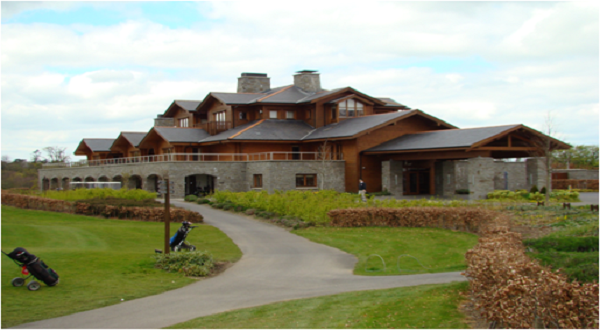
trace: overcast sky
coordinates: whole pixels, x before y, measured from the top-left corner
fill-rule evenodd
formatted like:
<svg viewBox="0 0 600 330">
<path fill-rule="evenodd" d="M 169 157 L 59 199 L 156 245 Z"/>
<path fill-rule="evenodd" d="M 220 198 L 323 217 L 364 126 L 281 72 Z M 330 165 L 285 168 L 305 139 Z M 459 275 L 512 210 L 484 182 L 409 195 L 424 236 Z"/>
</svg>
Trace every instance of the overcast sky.
<svg viewBox="0 0 600 330">
<path fill-rule="evenodd" d="M 1 2 L 1 120 L 2 156 L 30 159 L 32 151 L 48 146 L 67 147 L 67 154 L 72 154 L 82 138 L 116 138 L 121 131 L 149 131 L 157 114 L 162 114 L 174 99 L 201 100 L 210 92 L 234 92 L 241 72 L 268 73 L 272 87 L 292 84 L 294 72 L 304 69 L 320 70 L 322 88 L 331 89 L 349 86 L 374 97 L 390 97 L 403 104 L 423 111 L 461 128 L 513 124 L 522 124 L 543 131 L 547 115 L 552 114 L 555 136 L 572 145 L 597 145 L 599 141 L 599 7 L 591 2 L 287 2 Z"/>
</svg>

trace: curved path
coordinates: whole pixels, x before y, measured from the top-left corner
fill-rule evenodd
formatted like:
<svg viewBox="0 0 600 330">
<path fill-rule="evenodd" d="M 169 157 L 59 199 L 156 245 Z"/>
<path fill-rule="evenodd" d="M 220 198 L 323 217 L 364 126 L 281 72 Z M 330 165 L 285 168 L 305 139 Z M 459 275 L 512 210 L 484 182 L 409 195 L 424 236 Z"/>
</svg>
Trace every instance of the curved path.
<svg viewBox="0 0 600 330">
<path fill-rule="evenodd" d="M 355 257 L 337 249 L 314 243 L 302 237 L 292 234 L 277 226 L 248 219 L 239 215 L 220 211 L 205 206 L 175 201 L 176 205 L 199 212 L 204 216 L 206 223 L 217 227 L 229 236 L 242 250 L 243 256 L 236 264 L 219 276 L 200 281 L 185 287 L 157 295 L 125 302 L 111 306 L 70 315 L 21 325 L 17 328 L 160 328 L 195 318 L 225 311 L 262 305 L 280 301 L 328 295 L 351 291 L 367 290 L 452 282 L 466 280 L 459 272 L 397 276 L 356 276 L 351 273 L 357 261 Z"/>
</svg>

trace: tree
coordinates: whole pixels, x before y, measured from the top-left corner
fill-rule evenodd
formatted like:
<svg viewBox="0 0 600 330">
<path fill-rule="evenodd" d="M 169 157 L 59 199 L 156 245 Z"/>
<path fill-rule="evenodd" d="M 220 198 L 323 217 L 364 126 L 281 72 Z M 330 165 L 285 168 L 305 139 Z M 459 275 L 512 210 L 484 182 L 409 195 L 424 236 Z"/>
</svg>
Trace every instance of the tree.
<svg viewBox="0 0 600 330">
<path fill-rule="evenodd" d="M 70 160 L 70 156 L 68 156 L 65 152 L 66 148 L 60 148 L 56 146 L 49 146 L 42 149 L 47 153 L 47 154 L 49 158 L 49 161 L 53 163 L 58 162 L 65 162 L 69 160 Z"/>
<path fill-rule="evenodd" d="M 321 161 L 320 170 L 321 174 L 320 183 L 320 189 L 325 190 L 326 170 L 330 168 L 330 161 L 334 159 L 331 150 L 331 145 L 327 145 L 327 140 L 325 140 L 322 145 L 319 145 L 317 153 L 317 159 Z"/>
<path fill-rule="evenodd" d="M 42 160 L 42 152 L 38 149 L 36 149 L 32 154 L 31 162 L 35 163 L 43 161 Z"/>
<path fill-rule="evenodd" d="M 544 135 L 535 135 L 531 140 L 533 143 L 536 150 L 531 152 L 532 156 L 542 158 L 546 173 L 544 178 L 546 191 L 545 198 L 545 205 L 549 205 L 550 195 L 552 190 L 551 188 L 551 184 L 553 152 L 557 149 L 559 141 L 553 138 L 552 136 L 557 134 L 553 116 L 551 112 L 548 112 L 545 119 L 544 126 Z"/>
<path fill-rule="evenodd" d="M 553 167 L 556 168 L 564 168 L 568 169 L 572 168 L 589 169 L 597 169 L 599 165 L 599 147 L 594 145 L 588 146 L 580 145 L 568 150 L 557 150 L 552 153 Z"/>
</svg>

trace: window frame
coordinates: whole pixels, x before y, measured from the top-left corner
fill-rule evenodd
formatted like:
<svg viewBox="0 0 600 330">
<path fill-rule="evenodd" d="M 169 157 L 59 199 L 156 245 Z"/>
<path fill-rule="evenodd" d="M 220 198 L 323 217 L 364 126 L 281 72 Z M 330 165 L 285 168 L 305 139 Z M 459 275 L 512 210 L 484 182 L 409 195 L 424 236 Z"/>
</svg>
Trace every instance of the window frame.
<svg viewBox="0 0 600 330">
<path fill-rule="evenodd" d="M 253 174 L 253 188 L 262 188 L 263 186 L 263 181 L 262 174 Z"/>
<path fill-rule="evenodd" d="M 297 173 L 295 176 L 296 188 L 317 188 L 318 186 L 318 182 L 317 177 L 318 179 L 317 173 Z M 314 185 L 308 185 L 307 182 L 307 176 L 314 176 Z M 302 181 L 303 181 L 302 185 L 298 185 L 298 182 L 299 176 L 302 176 Z"/>
<path fill-rule="evenodd" d="M 339 118 L 355 118 L 365 116 L 365 104 L 362 102 L 354 98 L 348 98 L 337 103 L 338 114 Z M 352 108 L 350 108 L 348 104 L 350 100 L 352 104 Z M 352 115 L 349 114 L 352 113 Z"/>
<path fill-rule="evenodd" d="M 185 128 L 189 127 L 189 118 L 187 117 L 183 118 L 179 118 L 178 121 L 179 127 Z"/>
</svg>

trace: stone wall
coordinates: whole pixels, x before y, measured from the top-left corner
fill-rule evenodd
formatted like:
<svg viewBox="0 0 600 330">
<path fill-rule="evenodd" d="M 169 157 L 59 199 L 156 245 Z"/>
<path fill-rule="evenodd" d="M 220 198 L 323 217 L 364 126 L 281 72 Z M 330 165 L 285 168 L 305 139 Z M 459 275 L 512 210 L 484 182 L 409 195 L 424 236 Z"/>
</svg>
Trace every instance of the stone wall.
<svg viewBox="0 0 600 330">
<path fill-rule="evenodd" d="M 157 127 L 157 126 L 174 127 L 175 125 L 175 119 L 173 118 L 168 118 L 158 117 L 154 119 L 154 126 Z"/>
<path fill-rule="evenodd" d="M 551 172 L 556 173 L 567 173 L 568 175 L 568 179 L 573 180 L 598 180 L 599 178 L 599 171 L 597 170 L 574 169 L 557 169 L 559 170 L 554 170 Z"/>
<path fill-rule="evenodd" d="M 290 190 L 295 189 L 295 175 L 316 173 L 319 189 L 324 182 L 324 189 L 332 189 L 341 192 L 345 191 L 345 161 L 334 161 L 326 162 L 324 167 L 322 161 L 259 161 L 257 162 L 164 162 L 125 164 L 105 166 L 54 168 L 45 168 L 38 171 L 39 186 L 44 187 L 43 183 L 44 179 L 62 184 L 68 180 L 89 178 L 96 180 L 105 175 L 111 182 L 117 178 L 127 176 L 131 177 L 138 176 L 142 183 L 142 190 L 154 191 L 154 175 L 161 179 L 168 173 L 170 180 L 174 182 L 174 198 L 183 198 L 185 193 L 185 177 L 192 175 L 209 175 L 214 177 L 214 189 L 240 192 L 253 189 L 253 174 L 263 174 L 263 188 L 271 193 L 277 190 Z"/>
<path fill-rule="evenodd" d="M 525 162 L 507 162 L 500 160 L 496 160 L 494 163 L 494 190 L 509 190 L 514 191 L 520 189 L 530 190 L 530 186 L 528 182 L 527 171 L 527 167 Z"/>
<path fill-rule="evenodd" d="M 402 195 L 403 191 L 403 166 L 402 161 L 388 160 L 390 161 L 382 161 L 382 186 L 383 190 L 387 190 L 394 195 Z"/>
</svg>

